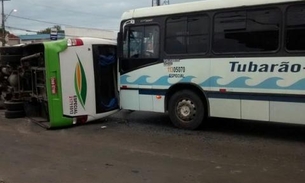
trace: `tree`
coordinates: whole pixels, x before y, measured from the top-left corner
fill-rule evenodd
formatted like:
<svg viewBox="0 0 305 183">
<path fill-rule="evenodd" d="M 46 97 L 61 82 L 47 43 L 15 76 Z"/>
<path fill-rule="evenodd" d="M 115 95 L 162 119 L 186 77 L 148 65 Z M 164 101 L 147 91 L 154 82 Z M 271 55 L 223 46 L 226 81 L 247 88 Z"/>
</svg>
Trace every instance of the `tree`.
<svg viewBox="0 0 305 183">
<path fill-rule="evenodd" d="M 38 32 L 37 34 L 50 34 L 52 28 L 56 28 L 58 32 L 64 32 L 61 27 L 60 25 L 54 25 L 53 27 L 49 27 L 45 29 Z"/>
<path fill-rule="evenodd" d="M 3 30 L 4 29 L 0 28 L 0 44 L 2 41 L 2 45 L 5 45 L 7 42 L 5 38 L 6 36 L 10 34 L 10 32 L 6 30 L 5 31 L 4 36 L 3 34 Z"/>
<path fill-rule="evenodd" d="M 0 29 L 0 35 L 4 34 L 3 33 L 3 29 L 1 27 Z M 6 36 L 8 34 L 10 34 L 10 32 L 6 30 L 5 31 Z"/>
</svg>

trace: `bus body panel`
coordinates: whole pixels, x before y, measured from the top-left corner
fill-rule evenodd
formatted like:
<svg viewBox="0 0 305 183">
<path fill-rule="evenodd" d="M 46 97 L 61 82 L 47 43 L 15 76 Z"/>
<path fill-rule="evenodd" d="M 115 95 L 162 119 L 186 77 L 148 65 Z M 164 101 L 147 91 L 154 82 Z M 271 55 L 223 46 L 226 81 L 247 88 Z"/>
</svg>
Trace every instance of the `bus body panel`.
<svg viewBox="0 0 305 183">
<path fill-rule="evenodd" d="M 167 6 L 159 6 L 139 8 L 137 9 L 131 10 L 124 12 L 122 16 L 121 15 L 121 20 L 127 20 L 133 18 L 137 18 L 154 17 L 171 15 L 176 14 L 191 13 L 203 11 L 207 11 L 221 9 L 225 9 L 243 7 L 247 7 L 272 4 L 289 3 L 300 2 L 303 0 L 258 0 L 254 1 L 244 0 L 225 0 L 227 1 L 219 0 L 206 0 L 204 1 L 200 1 L 180 3 L 174 4 Z"/>
<path fill-rule="evenodd" d="M 96 69 L 101 67 L 99 60 L 93 60 L 99 58 L 96 57 L 101 55 L 97 52 L 106 52 L 108 46 L 112 48 L 117 44 L 114 41 L 91 38 L 81 38 L 83 45 L 72 46 L 60 53 L 60 66 L 61 72 L 64 77 L 62 77 L 62 93 L 63 97 L 62 101 L 63 109 L 63 115 L 72 118 L 86 116 L 86 122 L 104 118 L 118 111 L 119 107 L 108 107 L 107 109 L 96 111 L 98 110 L 96 98 L 99 95 L 104 95 L 103 90 L 109 90 L 109 87 L 117 88 L 117 79 L 111 80 L 115 82 L 108 85 L 110 82 L 103 83 L 102 87 L 96 83 L 97 77 L 106 77 L 102 79 L 107 80 L 107 77 L 117 77 L 117 66 L 109 67 L 109 69 L 115 69 L 116 73 L 111 76 L 96 72 L 108 71 L 107 67 L 100 71 Z M 96 64 L 96 68 L 93 68 Z M 100 93 L 95 93 L 99 91 Z"/>
<path fill-rule="evenodd" d="M 72 125 L 73 123 L 72 119 L 67 118 L 63 116 L 62 96 L 62 92 L 61 83 L 62 73 L 60 72 L 60 68 L 59 53 L 68 48 L 65 40 L 61 40 L 61 41 L 52 42 L 48 42 L 44 43 L 45 49 L 46 74 L 48 103 L 49 113 L 49 117 L 50 127 L 53 128 L 68 126 Z M 56 83 L 57 91 L 55 95 L 52 91 L 52 85 L 51 80 L 55 78 L 56 79 Z"/>
<path fill-rule="evenodd" d="M 148 66 L 122 75 L 120 79 L 121 93 L 120 91 L 121 106 L 124 109 L 161 112 L 165 112 L 164 98 L 167 90 L 173 85 L 179 83 L 191 83 L 201 87 L 208 97 L 210 113 L 210 117 L 221 117 L 239 119 L 286 122 L 289 117 L 289 123 L 304 124 L 305 117 L 302 109 L 305 109 L 305 78 L 303 73 L 305 66 L 303 63 L 304 57 L 278 57 L 280 58 L 264 57 L 262 58 L 257 57 L 253 58 L 215 58 L 193 59 L 182 59 L 173 63 L 169 66 L 163 63 Z M 157 99 L 160 94 L 162 97 Z"/>
<path fill-rule="evenodd" d="M 91 114 L 92 115 L 95 110 L 95 106 L 94 97 L 95 96 L 94 89 L 94 74 L 92 65 L 93 61 L 91 51 L 88 51 L 88 45 L 70 47 L 66 50 L 60 54 L 60 58 L 61 72 L 65 77 L 62 78 L 62 85 L 63 97 L 62 104 L 64 109 L 63 114 L 70 117 L 86 115 Z"/>
</svg>

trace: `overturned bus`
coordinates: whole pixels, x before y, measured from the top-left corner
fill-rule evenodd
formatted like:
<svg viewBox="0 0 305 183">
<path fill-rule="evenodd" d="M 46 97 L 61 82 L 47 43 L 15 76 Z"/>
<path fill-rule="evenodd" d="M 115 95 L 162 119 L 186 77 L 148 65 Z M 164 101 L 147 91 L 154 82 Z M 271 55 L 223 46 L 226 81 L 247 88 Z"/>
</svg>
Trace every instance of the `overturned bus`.
<svg viewBox="0 0 305 183">
<path fill-rule="evenodd" d="M 4 103 L 6 109 L 5 114 L 5 118 L 15 118 L 27 116 L 39 124 L 47 128 L 55 128 L 64 127 L 99 119 L 114 113 L 119 110 L 118 97 L 118 81 L 116 55 L 116 42 L 111 40 L 91 38 L 81 38 L 77 39 L 71 39 L 9 47 L 4 47 L 0 48 L 0 87 L 1 99 Z"/>
</svg>

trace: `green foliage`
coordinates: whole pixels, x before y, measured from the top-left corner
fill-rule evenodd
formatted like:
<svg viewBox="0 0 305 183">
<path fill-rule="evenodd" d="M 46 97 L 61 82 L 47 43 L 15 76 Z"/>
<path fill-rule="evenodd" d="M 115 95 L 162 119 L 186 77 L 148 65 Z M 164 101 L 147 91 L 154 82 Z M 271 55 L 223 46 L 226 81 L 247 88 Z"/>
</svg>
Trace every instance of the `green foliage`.
<svg viewBox="0 0 305 183">
<path fill-rule="evenodd" d="M 53 27 L 49 27 L 45 29 L 38 32 L 37 34 L 50 34 L 52 28 L 56 28 L 58 32 L 63 32 L 63 31 L 60 25 L 54 25 Z"/>
<path fill-rule="evenodd" d="M 0 34 L 2 35 L 3 30 L 4 29 L 0 28 Z M 5 29 L 6 34 L 9 34 L 10 32 L 6 30 Z"/>
</svg>

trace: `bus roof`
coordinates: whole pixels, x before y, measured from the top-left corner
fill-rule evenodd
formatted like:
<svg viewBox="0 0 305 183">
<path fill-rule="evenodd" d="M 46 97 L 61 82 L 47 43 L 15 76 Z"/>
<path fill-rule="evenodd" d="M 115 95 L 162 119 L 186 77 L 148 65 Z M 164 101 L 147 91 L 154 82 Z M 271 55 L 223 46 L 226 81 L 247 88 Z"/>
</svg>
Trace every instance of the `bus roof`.
<svg viewBox="0 0 305 183">
<path fill-rule="evenodd" d="M 296 2 L 305 1 L 303 0 L 202 0 L 204 1 L 199 1 L 187 3 L 183 3 L 170 5 L 159 6 L 143 8 L 136 9 L 130 10 L 122 14 L 122 20 L 125 20 L 133 18 L 147 17 L 151 17 L 163 15 L 182 13 L 194 12 L 198 11 L 211 10 L 227 8 L 232 8 L 237 7 L 248 6 L 261 5 L 291 2 Z"/>
</svg>

